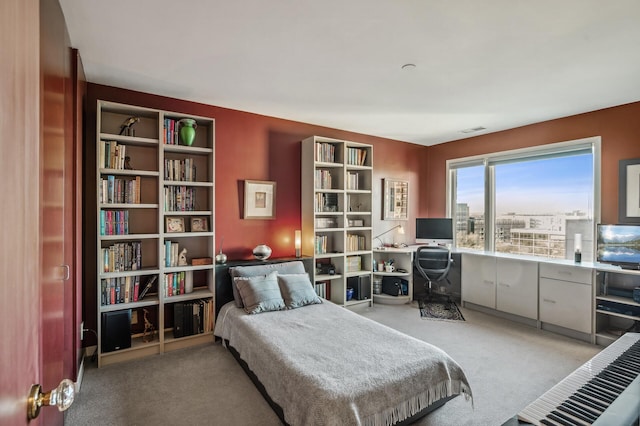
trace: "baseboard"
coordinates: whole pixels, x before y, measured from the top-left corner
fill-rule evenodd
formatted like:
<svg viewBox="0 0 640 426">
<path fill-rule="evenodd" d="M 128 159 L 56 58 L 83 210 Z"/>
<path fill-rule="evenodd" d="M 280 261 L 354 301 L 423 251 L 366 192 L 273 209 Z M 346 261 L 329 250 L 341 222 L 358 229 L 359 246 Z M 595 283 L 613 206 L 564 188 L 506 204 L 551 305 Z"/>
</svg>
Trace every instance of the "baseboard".
<svg viewBox="0 0 640 426">
<path fill-rule="evenodd" d="M 79 394 L 81 389 L 82 382 L 84 374 L 84 364 L 86 353 L 86 349 L 82 347 L 82 354 L 79 367 L 78 370 L 76 382 L 74 383 L 75 389 L 76 394 Z"/>
</svg>

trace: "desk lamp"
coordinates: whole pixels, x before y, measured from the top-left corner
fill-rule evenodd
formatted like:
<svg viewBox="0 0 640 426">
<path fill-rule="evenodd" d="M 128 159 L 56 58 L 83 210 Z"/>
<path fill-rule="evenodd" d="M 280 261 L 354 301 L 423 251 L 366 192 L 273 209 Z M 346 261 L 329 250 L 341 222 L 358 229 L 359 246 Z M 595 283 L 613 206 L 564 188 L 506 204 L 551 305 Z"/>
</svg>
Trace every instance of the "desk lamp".
<svg viewBox="0 0 640 426">
<path fill-rule="evenodd" d="M 396 225 L 390 229 L 374 237 L 373 240 L 378 239 L 379 239 L 381 244 L 379 247 L 384 247 L 384 244 L 380 238 L 378 238 L 398 228 L 398 233 L 404 235 L 405 233 L 404 229 L 402 225 Z"/>
</svg>

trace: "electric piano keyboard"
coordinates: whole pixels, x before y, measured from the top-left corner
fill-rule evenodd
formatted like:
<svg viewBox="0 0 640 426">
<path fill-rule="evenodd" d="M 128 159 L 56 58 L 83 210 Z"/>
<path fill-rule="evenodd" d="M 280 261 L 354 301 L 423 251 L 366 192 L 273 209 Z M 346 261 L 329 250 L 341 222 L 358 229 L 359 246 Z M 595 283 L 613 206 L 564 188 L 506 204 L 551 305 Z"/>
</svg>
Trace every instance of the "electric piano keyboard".
<svg viewBox="0 0 640 426">
<path fill-rule="evenodd" d="M 626 333 L 517 414 L 519 420 L 536 425 L 636 425 L 640 414 L 640 333 Z"/>
</svg>

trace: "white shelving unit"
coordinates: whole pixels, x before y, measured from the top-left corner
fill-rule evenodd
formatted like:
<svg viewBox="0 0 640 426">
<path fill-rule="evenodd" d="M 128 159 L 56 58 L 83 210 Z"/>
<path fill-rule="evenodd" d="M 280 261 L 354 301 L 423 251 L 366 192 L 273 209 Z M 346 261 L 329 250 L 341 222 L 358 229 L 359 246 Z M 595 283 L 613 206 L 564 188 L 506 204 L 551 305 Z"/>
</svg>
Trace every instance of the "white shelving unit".
<svg viewBox="0 0 640 426">
<path fill-rule="evenodd" d="M 388 304 L 405 304 L 411 302 L 413 295 L 413 261 L 414 251 L 406 248 L 386 248 L 373 250 L 374 261 L 378 265 L 387 263 L 392 259 L 395 270 L 387 273 L 385 269 L 373 271 L 374 289 L 373 299 L 375 303 Z M 375 292 L 375 285 L 376 281 L 381 281 L 386 277 L 397 277 L 407 281 L 408 290 L 406 295 L 401 295 L 395 296 Z"/>
<path fill-rule="evenodd" d="M 364 304 L 372 305 L 372 163 L 372 145 L 314 136 L 302 141 L 302 192 L 301 196 L 302 208 L 302 255 L 313 256 L 316 266 L 324 264 L 324 268 L 317 268 L 313 278 L 317 285 L 324 286 L 325 290 L 324 296 L 335 303 L 347 307 Z M 348 299 L 347 285 L 355 278 L 369 288 L 369 297 Z M 323 273 L 328 265 L 333 265 L 334 273 Z"/>
<path fill-rule="evenodd" d="M 594 326 L 595 334 L 595 344 L 607 345 L 613 342 L 626 330 L 640 331 L 640 303 L 633 300 L 633 291 L 635 287 L 640 287 L 640 270 L 625 270 L 617 267 L 602 265 L 596 269 L 595 302 L 595 322 Z"/>
<path fill-rule="evenodd" d="M 97 308 L 98 366 L 148 355 L 161 353 L 213 340 L 214 264 L 193 265 L 193 258 L 214 258 L 214 172 L 215 122 L 211 118 L 188 116 L 183 114 L 98 100 L 97 111 L 96 159 L 97 229 Z M 108 351 L 103 348 L 102 340 L 105 333 L 103 315 L 116 312 L 127 313 L 130 318 L 131 347 Z M 175 337 L 174 308 L 175 302 L 191 302 L 200 306 L 202 321 L 194 324 L 194 335 Z M 183 118 L 195 118 L 197 125 L 195 141 L 190 146 L 171 144 L 172 136 L 165 133 L 165 125 L 170 119 L 174 124 Z M 179 266 L 166 261 L 166 242 L 177 243 L 178 253 L 186 248 L 187 265 Z M 146 296 L 134 301 L 135 283 L 139 281 L 138 294 L 154 276 L 156 280 Z M 167 232 L 166 223 L 168 218 L 180 220 L 184 225 L 180 233 Z M 138 118 L 130 132 L 122 126 L 131 117 Z M 206 227 L 197 231 L 191 229 L 192 219 Z M 189 284 L 193 285 L 193 291 L 188 292 Z"/>
</svg>

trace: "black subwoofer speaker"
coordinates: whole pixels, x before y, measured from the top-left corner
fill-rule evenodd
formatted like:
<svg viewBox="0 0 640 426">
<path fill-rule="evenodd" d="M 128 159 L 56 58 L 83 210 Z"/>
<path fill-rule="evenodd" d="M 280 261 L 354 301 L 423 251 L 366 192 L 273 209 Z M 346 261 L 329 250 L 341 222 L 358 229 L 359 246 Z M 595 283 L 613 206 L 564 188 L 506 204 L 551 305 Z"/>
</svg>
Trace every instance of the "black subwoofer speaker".
<svg viewBox="0 0 640 426">
<path fill-rule="evenodd" d="M 102 313 L 102 319 L 101 340 L 102 352 L 111 352 L 113 351 L 131 347 L 131 309 L 119 311 L 107 312 Z"/>
</svg>

